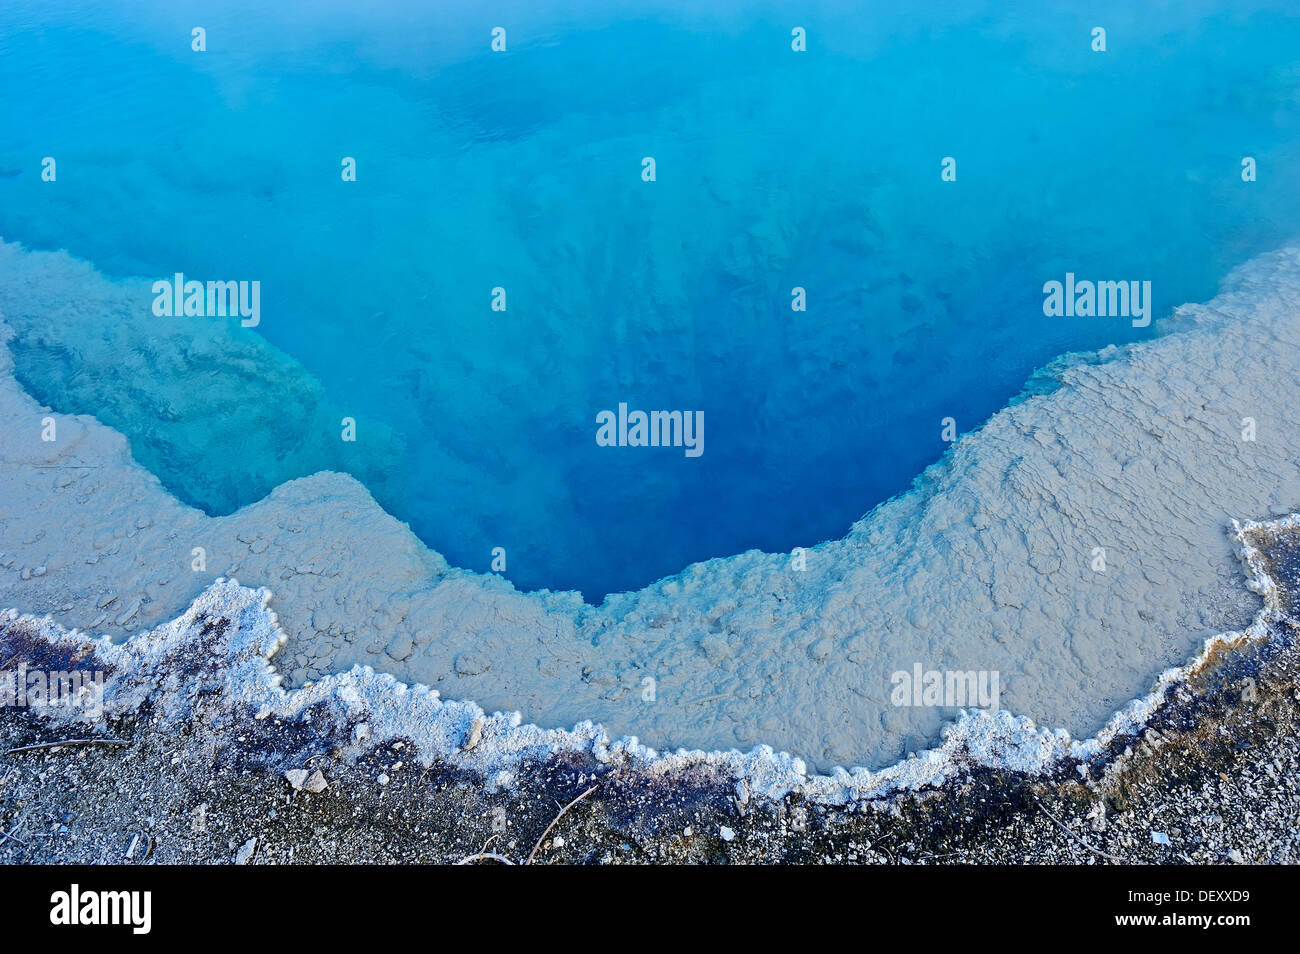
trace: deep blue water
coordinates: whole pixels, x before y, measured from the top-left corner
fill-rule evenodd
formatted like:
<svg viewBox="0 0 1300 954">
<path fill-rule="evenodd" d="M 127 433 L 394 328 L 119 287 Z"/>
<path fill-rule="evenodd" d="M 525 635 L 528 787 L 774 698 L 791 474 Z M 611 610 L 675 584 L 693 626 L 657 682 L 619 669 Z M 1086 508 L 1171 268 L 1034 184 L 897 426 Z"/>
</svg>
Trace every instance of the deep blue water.
<svg viewBox="0 0 1300 954">
<path fill-rule="evenodd" d="M 522 588 L 579 588 L 588 599 L 643 585 L 697 560 L 751 549 L 784 550 L 836 537 L 942 454 L 941 418 L 969 431 L 1016 394 L 1033 369 L 1060 353 L 1147 337 L 1176 303 L 1210 297 L 1228 268 L 1300 232 L 1300 23 L 1291 4 L 968 4 L 938 3 L 899 13 L 851 3 L 774 3 L 740 13 L 721 5 L 514 4 L 316 3 L 290 14 L 258 3 L 7 3 L 0 11 L 0 236 L 33 249 L 66 249 L 113 277 L 256 279 L 263 284 L 260 337 L 295 358 L 360 430 L 357 444 L 342 446 L 336 426 L 294 435 L 319 458 L 358 475 L 382 504 L 457 565 L 487 571 L 493 546 L 507 548 L 509 578 Z M 102 409 L 104 389 L 118 387 L 110 363 L 58 381 L 36 335 L 13 344 L 23 382 L 62 411 L 100 413 L 179 497 L 214 513 L 230 512 L 303 472 L 302 457 L 253 461 L 198 420 L 159 421 L 156 407 Z M 1042 285 L 1069 270 L 1083 278 L 1151 280 L 1156 321 L 1143 331 L 1121 318 L 1045 318 Z M 596 446 L 595 414 L 618 406 L 705 411 L 705 452 Z M 208 387 L 254 428 L 267 426 L 268 409 L 246 407 L 199 368 L 185 387 Z M 41 182 L 41 157 L 58 157 L 58 182 Z M 358 182 L 340 181 L 341 157 L 357 158 Z M 1091 27 L 1108 28 L 1106 53 L 1090 50 Z M 1241 181 L 1241 157 L 1257 158 L 1259 181 Z M 794 25 L 808 29 L 808 52 L 790 50 Z M 791 287 L 807 288 L 808 311 L 791 311 Z M 942 157 L 957 158 L 957 182 L 940 181 Z M 207 52 L 190 50 L 191 27 L 207 29 Z M 496 25 L 507 27 L 507 52 L 488 49 Z M 656 157 L 657 182 L 641 181 L 642 156 Z M 507 311 L 490 310 L 492 287 L 507 289 Z"/>
</svg>

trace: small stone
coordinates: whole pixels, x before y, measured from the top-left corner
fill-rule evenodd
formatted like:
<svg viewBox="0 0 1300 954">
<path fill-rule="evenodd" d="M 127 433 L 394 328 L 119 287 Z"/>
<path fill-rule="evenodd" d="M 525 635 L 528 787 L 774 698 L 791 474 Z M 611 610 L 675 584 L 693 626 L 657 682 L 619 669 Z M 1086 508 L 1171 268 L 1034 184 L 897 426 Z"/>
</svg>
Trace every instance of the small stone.
<svg viewBox="0 0 1300 954">
<path fill-rule="evenodd" d="M 1151 831 L 1150 835 L 1151 839 L 1154 844 L 1165 845 L 1170 845 L 1170 840 L 1167 834 L 1160 832 Z"/>
<path fill-rule="evenodd" d="M 245 865 L 252 857 L 256 849 L 257 843 L 257 838 L 255 837 L 250 839 L 241 846 L 236 855 L 234 863 L 237 865 Z"/>
<path fill-rule="evenodd" d="M 294 790 L 299 790 L 303 788 L 308 776 L 306 769 L 293 769 L 285 772 L 285 777 Z"/>
<path fill-rule="evenodd" d="M 378 777 L 377 781 L 380 786 L 387 786 L 390 781 L 389 775 L 381 773 Z"/>
<path fill-rule="evenodd" d="M 317 769 L 306 781 L 302 786 L 307 791 L 314 794 L 317 794 L 325 790 L 328 786 L 322 772 Z"/>
<path fill-rule="evenodd" d="M 735 837 L 735 832 L 730 828 L 726 826 L 720 826 L 720 836 L 724 842 L 731 842 Z"/>
<path fill-rule="evenodd" d="M 1241 852 L 1236 849 L 1234 849 L 1228 852 L 1228 857 L 1229 861 L 1235 864 L 1244 864 L 1244 858 Z"/>
<path fill-rule="evenodd" d="M 562 848 L 565 844 L 565 839 L 561 836 L 557 836 L 552 840 L 553 847 L 558 848 Z"/>
</svg>

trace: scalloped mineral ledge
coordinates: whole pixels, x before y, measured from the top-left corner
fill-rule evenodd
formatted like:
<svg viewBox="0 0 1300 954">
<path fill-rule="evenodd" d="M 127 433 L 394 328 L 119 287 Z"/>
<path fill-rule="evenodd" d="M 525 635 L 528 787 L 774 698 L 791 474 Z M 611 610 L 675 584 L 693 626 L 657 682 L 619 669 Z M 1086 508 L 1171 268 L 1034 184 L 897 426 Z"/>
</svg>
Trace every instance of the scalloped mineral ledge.
<svg viewBox="0 0 1300 954">
<path fill-rule="evenodd" d="M 1061 359 L 1032 379 L 1025 393 L 920 476 L 913 491 L 877 507 L 840 539 L 809 549 L 807 572 L 792 572 L 788 556 L 752 552 L 688 567 L 676 576 L 592 608 L 570 593 L 519 594 L 505 580 L 450 568 L 346 476 L 326 472 L 282 485 L 262 501 L 220 518 L 181 505 L 132 459 L 124 437 L 94 420 L 43 409 L 16 384 L 9 350 L 0 350 L 0 605 L 50 617 L 48 634 L 73 625 L 117 639 L 152 628 L 117 648 L 102 640 L 97 651 L 119 661 L 158 659 L 181 646 L 199 617 L 230 618 L 233 685 L 265 711 L 305 712 L 313 699 L 368 708 L 375 723 L 422 736 L 427 746 L 497 776 L 538 748 L 580 746 L 661 766 L 683 759 L 723 762 L 767 793 L 804 787 L 824 797 L 933 782 L 958 750 L 1027 770 L 1079 753 L 1151 710 L 1198 646 L 1214 633 L 1245 630 L 1255 609 L 1237 582 L 1233 546 L 1222 528 L 1233 515 L 1282 513 L 1300 497 L 1300 470 L 1292 452 L 1300 427 L 1296 314 L 1300 306 L 1300 249 L 1260 257 L 1235 271 L 1212 303 L 1180 307 L 1153 342 Z M 58 334 L 77 347 L 76 362 L 107 375 L 125 352 L 165 358 L 177 332 L 153 325 L 146 282 L 110 282 L 73 258 L 0 245 L 0 337 Z M 1000 671 L 1004 712 L 962 716 L 939 749 L 877 772 L 836 766 L 884 767 L 935 742 L 956 711 L 889 706 L 890 674 L 919 662 L 928 668 Z M 265 658 L 279 646 L 278 666 L 303 690 L 284 696 Z M 525 714 L 487 716 L 473 703 L 441 702 L 440 695 Z M 634 732 L 659 750 L 692 750 L 661 758 L 628 737 Z M 207 573 L 191 570 L 193 548 L 205 548 Z M 286 378 L 303 372 L 281 356 L 272 366 Z M 45 417 L 57 423 L 57 441 L 40 440 Z M 123 705 L 127 684 L 109 684 L 108 697 Z M 1104 573 L 1089 565 L 1098 546 L 1107 552 Z M 643 702 L 644 678 L 655 679 L 654 703 Z M 1256 440 L 1242 440 L 1243 418 L 1253 419 Z M 107 344 L 93 332 L 107 322 L 115 329 Z M 237 576 L 260 591 L 212 580 Z M 186 387 L 161 373 L 155 387 Z M 808 779 L 804 764 L 830 774 Z"/>
</svg>

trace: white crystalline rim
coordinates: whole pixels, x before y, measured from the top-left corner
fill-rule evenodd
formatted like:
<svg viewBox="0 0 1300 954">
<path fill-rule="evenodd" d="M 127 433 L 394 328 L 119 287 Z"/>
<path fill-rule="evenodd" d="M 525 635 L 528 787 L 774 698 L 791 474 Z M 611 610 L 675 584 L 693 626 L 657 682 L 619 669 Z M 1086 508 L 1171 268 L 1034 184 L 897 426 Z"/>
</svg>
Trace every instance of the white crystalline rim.
<svg viewBox="0 0 1300 954">
<path fill-rule="evenodd" d="M 970 767 L 988 767 L 1042 776 L 1070 761 L 1097 757 L 1116 737 L 1141 730 L 1166 703 L 1170 689 L 1184 682 L 1218 651 L 1269 639 L 1269 623 L 1281 617 L 1280 592 L 1247 535 L 1300 529 L 1300 513 L 1269 522 L 1231 521 L 1248 587 L 1265 600 L 1249 627 L 1212 636 L 1189 663 L 1163 671 L 1150 692 L 1115 712 L 1105 726 L 1091 738 L 1073 741 L 1066 730 L 1038 728 L 1031 719 L 1006 711 L 964 710 L 945 731 L 942 744 L 880 770 L 837 768 L 827 775 L 809 775 L 803 759 L 760 745 L 747 752 L 686 750 L 659 752 L 630 735 L 611 740 L 601 725 L 583 720 L 570 729 L 546 729 L 524 722 L 519 712 L 488 714 L 473 702 L 442 700 L 438 692 L 423 685 L 410 685 L 361 665 L 292 691 L 285 691 L 271 659 L 287 639 L 269 605 L 272 593 L 219 578 L 178 618 L 117 645 L 107 635 L 89 640 L 77 630 L 67 630 L 53 620 L 7 610 L 3 616 L 32 628 L 50 645 L 92 646 L 101 661 L 116 670 L 106 681 L 104 710 L 112 715 L 135 711 L 148 696 L 161 710 L 183 706 L 188 689 L 165 671 L 166 659 L 193 653 L 196 620 L 212 614 L 226 615 L 238 625 L 217 668 L 227 670 L 222 681 L 232 703 L 252 708 L 257 719 L 297 720 L 322 702 L 350 724 L 366 722 L 370 730 L 365 747 L 401 738 L 413 742 L 424 765 L 440 758 L 451 767 L 481 774 L 490 788 L 510 787 L 529 761 L 560 752 L 590 753 L 598 762 L 623 765 L 651 776 L 666 777 L 691 768 L 708 768 L 763 798 L 776 800 L 795 792 L 816 803 L 843 805 L 944 784 Z M 67 720 L 85 720 L 79 709 L 42 709 L 41 715 Z M 479 738 L 470 750 L 464 747 L 477 720 Z M 126 672 L 137 677 L 122 685 Z"/>
</svg>

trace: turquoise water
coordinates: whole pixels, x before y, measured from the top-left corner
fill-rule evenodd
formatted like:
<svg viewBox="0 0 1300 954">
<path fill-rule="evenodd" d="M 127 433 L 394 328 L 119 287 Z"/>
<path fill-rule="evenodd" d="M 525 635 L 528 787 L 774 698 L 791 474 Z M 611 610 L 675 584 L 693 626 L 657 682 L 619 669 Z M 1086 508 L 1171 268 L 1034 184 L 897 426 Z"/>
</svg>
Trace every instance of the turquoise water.
<svg viewBox="0 0 1300 954">
<path fill-rule="evenodd" d="M 494 547 L 507 550 L 507 576 L 522 588 L 580 589 L 590 601 L 744 549 L 787 550 L 835 537 L 944 453 L 941 419 L 969 431 L 1017 393 L 1030 373 L 1059 353 L 1149 337 L 1176 303 L 1209 298 L 1228 268 L 1300 232 L 1300 23 L 1291 4 L 1064 5 L 935 3 L 902 14 L 854 4 L 685 5 L 535 4 L 313 4 L 293 13 L 249 3 L 8 3 L 0 15 L 0 236 L 33 249 L 65 249 L 113 277 L 260 280 L 261 325 L 244 329 L 232 318 L 158 318 L 159 322 L 231 321 L 236 335 L 279 348 L 319 383 L 321 409 L 247 393 L 221 369 L 180 358 L 145 386 L 221 400 L 222 427 L 176 403 L 129 399 L 112 353 L 87 366 L 38 326 L 19 327 L 13 348 L 23 384 L 62 411 L 96 413 L 131 438 L 134 453 L 179 497 L 212 513 L 227 513 L 320 466 L 354 472 L 383 505 L 456 565 L 488 571 Z M 1152 281 L 1154 323 L 1142 330 L 1122 318 L 1045 318 L 1042 285 L 1071 271 L 1081 278 Z M 619 406 L 704 411 L 705 451 L 597 446 L 595 414 Z M 358 441 L 344 445 L 336 419 L 356 418 Z M 1242 156 L 1258 160 L 1259 181 L 1241 181 Z M 489 50 L 492 27 L 507 28 L 507 52 Z M 1107 52 L 1090 50 L 1091 27 L 1107 28 Z M 791 27 L 807 28 L 808 51 L 791 51 Z M 942 157 L 957 159 L 957 182 L 940 181 Z M 807 312 L 790 310 L 792 287 L 807 288 Z M 41 181 L 43 156 L 57 158 L 57 182 Z M 343 156 L 356 157 L 357 182 L 340 180 Z M 191 27 L 207 29 L 207 51 L 191 51 Z M 655 157 L 657 181 L 642 181 L 643 156 Z M 507 291 L 505 312 L 490 309 L 495 286 Z"/>
</svg>

